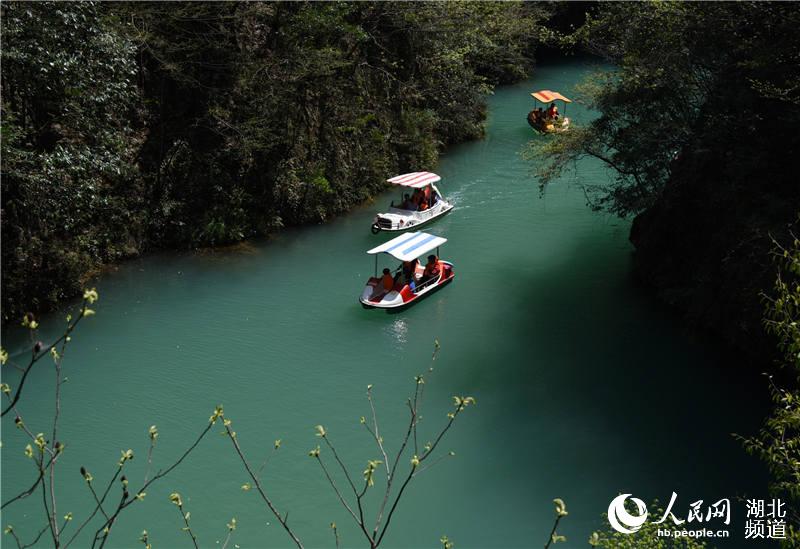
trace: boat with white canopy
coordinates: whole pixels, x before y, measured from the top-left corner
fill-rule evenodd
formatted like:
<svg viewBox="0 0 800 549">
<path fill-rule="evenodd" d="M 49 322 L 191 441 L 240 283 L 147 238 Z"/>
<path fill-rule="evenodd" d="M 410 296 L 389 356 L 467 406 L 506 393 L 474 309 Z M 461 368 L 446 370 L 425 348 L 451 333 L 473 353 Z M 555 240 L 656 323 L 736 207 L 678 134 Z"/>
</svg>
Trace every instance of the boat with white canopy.
<svg viewBox="0 0 800 549">
<path fill-rule="evenodd" d="M 387 213 L 377 213 L 372 226 L 372 233 L 376 234 L 381 231 L 403 231 L 421 226 L 449 212 L 454 207 L 444 197 L 435 184 L 441 180 L 440 176 L 431 172 L 413 172 L 389 178 L 386 182 L 402 187 L 401 198 L 397 206 L 393 200 Z"/>
<path fill-rule="evenodd" d="M 445 238 L 422 232 L 411 232 L 399 236 L 366 252 L 375 256 L 375 274 L 367 281 L 359 301 L 366 308 L 396 309 L 407 306 L 452 281 L 455 277 L 452 262 L 439 260 L 439 247 L 447 241 Z M 382 277 L 378 272 L 378 258 L 379 254 L 386 254 L 402 262 L 395 270 L 384 267 Z M 436 254 L 428 255 L 426 265 L 421 264 L 417 259 L 436 250 Z"/>
</svg>

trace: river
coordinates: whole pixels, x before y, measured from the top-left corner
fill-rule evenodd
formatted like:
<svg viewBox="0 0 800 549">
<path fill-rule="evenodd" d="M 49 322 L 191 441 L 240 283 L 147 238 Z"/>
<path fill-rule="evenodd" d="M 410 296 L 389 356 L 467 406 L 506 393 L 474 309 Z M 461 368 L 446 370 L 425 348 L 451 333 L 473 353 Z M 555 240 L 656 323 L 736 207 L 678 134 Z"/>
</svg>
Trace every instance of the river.
<svg viewBox="0 0 800 549">
<path fill-rule="evenodd" d="M 620 492 L 666 503 L 674 490 L 684 510 L 690 502 L 749 494 L 766 498 L 765 473 L 730 434 L 754 432 L 766 411 L 764 379 L 746 372 L 713 344 L 690 337 L 682 322 L 633 282 L 629 222 L 589 211 L 579 184 L 606 181 L 610 175 L 596 161 L 580 161 L 575 172 L 553 183 L 540 198 L 532 164 L 518 154 L 533 135 L 524 118 L 533 104 L 528 92 L 544 87 L 569 94 L 592 66 L 580 59 L 540 66 L 531 80 L 499 89 L 490 98 L 486 138 L 447 149 L 438 167 L 443 193 L 455 203 L 454 211 L 428 229 L 449 239 L 440 252 L 455 264 L 456 282 L 400 314 L 363 310 L 356 300 L 374 264 L 364 252 L 389 236 L 370 234 L 371 217 L 398 193 L 391 192 L 326 225 L 284 231 L 273 238 L 218 252 L 156 254 L 124 264 L 98 281 L 97 315 L 80 326 L 66 358 L 61 436 L 67 447 L 58 467 L 59 513 L 75 512 L 74 528 L 91 502 L 78 468 L 86 465 L 98 485 L 109 478 L 123 449 L 132 448 L 136 455 L 128 473 L 133 488 L 140 484 L 146 463 L 148 426 L 156 423 L 160 432 L 153 467 L 167 466 L 206 424 L 215 405 L 222 402 L 246 454 L 258 465 L 278 438 L 283 444 L 265 468 L 264 483 L 273 500 L 308 547 L 335 546 L 329 523 L 336 521 L 344 546 L 364 546 L 361 536 L 307 452 L 319 443 L 313 426 L 323 423 L 355 477 L 379 454 L 358 420 L 370 413 L 364 390 L 372 383 L 386 445 L 395 449 L 408 419 L 404 399 L 414 391 L 414 376 L 428 370 L 435 337 L 442 347 L 425 387 L 422 431 L 430 433 L 445 421 L 452 395 L 473 395 L 478 405 L 467 409 L 441 447 L 456 452 L 412 482 L 385 539 L 385 547 L 434 547 L 445 534 L 460 548 L 542 546 L 550 534 L 555 496 L 565 499 L 570 513 L 559 530 L 577 547 L 602 525 L 609 501 Z M 227 521 L 236 516 L 238 526 L 232 541 L 242 547 L 289 546 L 291 542 L 254 493 L 240 488 L 248 479 L 228 440 L 214 432 L 182 466 L 150 488 L 144 503 L 133 505 L 113 531 L 113 547 L 134 547 L 143 528 L 156 548 L 191 545 L 168 494 L 179 491 L 203 548 L 225 538 Z M 2 500 L 31 484 L 35 470 L 22 452 L 27 440 L 8 418 L 3 419 Z M 52 409 L 53 370 L 46 359 L 31 373 L 21 406 L 31 430 L 45 432 Z M 41 501 L 38 495 L 7 509 L 2 520 L 22 532 L 38 531 Z M 25 336 L 17 327 L 4 332 L 4 345 L 20 360 Z M 63 312 L 42 318 L 42 339 L 52 338 L 63 321 Z M 744 518 L 735 503 L 732 522 L 735 538 L 743 538 Z M 566 113 L 579 123 L 592 115 L 574 102 Z"/>
</svg>

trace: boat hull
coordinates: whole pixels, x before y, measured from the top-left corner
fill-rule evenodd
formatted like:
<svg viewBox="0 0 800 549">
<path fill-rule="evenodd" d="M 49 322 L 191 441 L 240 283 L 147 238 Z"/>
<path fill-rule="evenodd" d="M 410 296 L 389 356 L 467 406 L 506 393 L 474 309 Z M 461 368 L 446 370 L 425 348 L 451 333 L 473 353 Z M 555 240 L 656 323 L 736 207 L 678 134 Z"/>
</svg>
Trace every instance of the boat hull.
<svg viewBox="0 0 800 549">
<path fill-rule="evenodd" d="M 420 290 L 415 291 L 410 289 L 409 285 L 404 285 L 400 290 L 394 289 L 383 296 L 377 301 L 372 298 L 376 286 L 379 282 L 377 278 L 371 278 L 365 287 L 359 300 L 362 306 L 367 309 L 384 309 L 388 311 L 396 311 L 407 307 L 433 293 L 442 287 L 452 282 L 455 276 L 452 263 L 445 261 L 440 261 L 443 267 L 439 277 L 435 283 L 430 283 Z"/>
<path fill-rule="evenodd" d="M 569 130 L 570 123 L 570 119 L 565 117 L 560 125 L 557 126 L 553 124 L 546 125 L 535 121 L 532 115 L 534 111 L 531 111 L 528 115 L 527 120 L 529 124 L 533 129 L 542 134 L 562 133 Z"/>
<path fill-rule="evenodd" d="M 453 209 L 453 205 L 443 200 L 441 200 L 441 207 L 432 210 L 430 214 L 425 215 L 426 212 L 409 212 L 405 215 L 401 210 L 397 210 L 387 213 L 381 213 L 376 216 L 376 220 L 372 226 L 372 232 L 376 234 L 383 231 L 390 232 L 401 232 L 422 227 L 447 214 Z"/>
</svg>

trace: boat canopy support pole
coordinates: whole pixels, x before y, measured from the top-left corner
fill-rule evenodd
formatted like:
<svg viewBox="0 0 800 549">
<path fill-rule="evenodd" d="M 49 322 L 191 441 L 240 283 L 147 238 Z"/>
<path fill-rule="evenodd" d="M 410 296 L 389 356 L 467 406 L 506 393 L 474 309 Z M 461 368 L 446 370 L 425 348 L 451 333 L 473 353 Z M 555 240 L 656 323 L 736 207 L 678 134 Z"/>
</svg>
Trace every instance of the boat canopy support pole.
<svg viewBox="0 0 800 549">
<path fill-rule="evenodd" d="M 374 277 L 377 278 L 378 259 L 378 257 L 376 253 L 375 258 Z"/>
</svg>

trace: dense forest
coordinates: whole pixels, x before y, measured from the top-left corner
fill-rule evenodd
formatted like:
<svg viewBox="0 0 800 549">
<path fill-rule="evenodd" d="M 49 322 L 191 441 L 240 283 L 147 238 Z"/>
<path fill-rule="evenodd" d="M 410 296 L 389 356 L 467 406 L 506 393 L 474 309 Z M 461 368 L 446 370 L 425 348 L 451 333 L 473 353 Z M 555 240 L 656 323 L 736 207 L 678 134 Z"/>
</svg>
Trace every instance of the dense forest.
<svg viewBox="0 0 800 549">
<path fill-rule="evenodd" d="M 800 44 L 797 34 L 800 12 L 796 3 L 604 3 L 568 41 L 611 62 L 618 70 L 593 76 L 580 90 L 580 97 L 602 114 L 589 125 L 561 135 L 533 152 L 542 165 L 543 186 L 576 158 L 587 155 L 602 159 L 616 175 L 610 185 L 598 184 L 586 189 L 591 206 L 633 220 L 631 235 L 639 276 L 645 283 L 656 288 L 663 299 L 684 312 L 691 324 L 716 333 L 755 359 L 774 354 L 774 345 L 762 329 L 762 292 L 771 290 L 777 269 L 771 257 L 775 239 L 786 246 L 800 213 L 800 191 L 797 158 L 800 151 Z"/>
<path fill-rule="evenodd" d="M 220 245 L 271 232 L 285 226 L 324 221 L 383 190 L 386 176 L 406 170 L 432 168 L 443 145 L 481 136 L 486 94 L 494 85 L 520 79 L 530 73 L 536 46 L 547 34 L 542 26 L 552 8 L 546 4 L 493 3 L 28 3 L 2 3 L 2 152 L 3 320 L 48 309 L 63 298 L 77 294 L 85 280 L 104 265 L 156 248 Z"/>
</svg>

